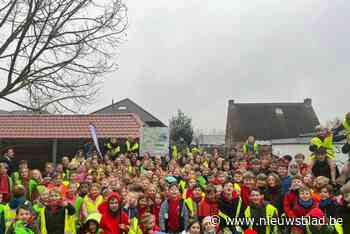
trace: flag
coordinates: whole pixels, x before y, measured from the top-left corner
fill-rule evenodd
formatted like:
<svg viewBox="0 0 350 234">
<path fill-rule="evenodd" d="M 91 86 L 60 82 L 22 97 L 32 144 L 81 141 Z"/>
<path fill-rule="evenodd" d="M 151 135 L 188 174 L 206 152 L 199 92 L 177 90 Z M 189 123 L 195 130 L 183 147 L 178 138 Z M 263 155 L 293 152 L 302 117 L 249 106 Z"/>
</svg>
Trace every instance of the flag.
<svg viewBox="0 0 350 234">
<path fill-rule="evenodd" d="M 100 150 L 98 141 L 96 127 L 91 123 L 89 124 L 90 132 L 91 136 L 93 140 L 98 153 L 99 153 L 99 154 L 102 159 L 102 154 Z"/>
</svg>

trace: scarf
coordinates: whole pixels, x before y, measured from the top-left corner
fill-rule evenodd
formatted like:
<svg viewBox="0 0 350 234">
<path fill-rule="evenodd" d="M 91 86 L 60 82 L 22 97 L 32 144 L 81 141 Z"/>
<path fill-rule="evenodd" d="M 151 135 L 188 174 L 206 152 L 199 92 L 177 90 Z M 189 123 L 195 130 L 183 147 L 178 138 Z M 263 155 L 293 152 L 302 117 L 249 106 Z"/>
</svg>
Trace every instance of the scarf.
<svg viewBox="0 0 350 234">
<path fill-rule="evenodd" d="M 311 199 L 307 200 L 309 201 L 304 201 L 300 199 L 298 199 L 299 204 L 304 208 L 306 209 L 311 207 L 313 204 L 313 200 Z"/>
<path fill-rule="evenodd" d="M 176 199 L 170 198 L 169 197 L 168 204 L 169 202 L 168 213 L 168 227 L 170 232 L 177 232 L 180 228 L 180 218 L 179 220 L 180 214 L 180 198 L 179 195 Z"/>
<path fill-rule="evenodd" d="M 5 175 L 1 175 L 0 178 L 0 193 L 5 194 L 9 194 L 9 189 L 10 191 L 9 186 L 10 188 L 9 184 L 8 177 L 6 173 Z"/>
<path fill-rule="evenodd" d="M 333 204 L 333 202 L 329 197 L 328 199 L 320 200 L 319 207 L 322 208 Z"/>
</svg>

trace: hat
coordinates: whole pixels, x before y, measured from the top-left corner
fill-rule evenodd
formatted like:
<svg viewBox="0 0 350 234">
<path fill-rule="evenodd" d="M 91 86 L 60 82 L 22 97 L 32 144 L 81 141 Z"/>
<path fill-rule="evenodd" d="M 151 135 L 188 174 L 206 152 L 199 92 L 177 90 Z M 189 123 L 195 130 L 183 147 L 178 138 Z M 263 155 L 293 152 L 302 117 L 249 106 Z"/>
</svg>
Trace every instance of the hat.
<svg viewBox="0 0 350 234">
<path fill-rule="evenodd" d="M 256 234 L 258 233 L 253 230 L 254 229 L 248 228 L 250 229 L 246 229 L 244 232 L 244 234 Z"/>
<path fill-rule="evenodd" d="M 321 209 L 317 208 L 314 208 L 306 215 L 313 218 L 317 218 L 321 219 L 324 218 L 324 213 Z"/>
<path fill-rule="evenodd" d="M 89 222 L 90 221 L 94 221 L 98 223 L 99 225 L 102 216 L 101 215 L 100 213 L 96 212 L 91 214 L 87 217 L 87 218 L 85 222 L 85 224 Z"/>
<path fill-rule="evenodd" d="M 166 178 L 165 176 L 165 181 L 169 184 L 177 183 L 177 179 L 175 177 L 171 176 L 167 176 Z"/>
</svg>

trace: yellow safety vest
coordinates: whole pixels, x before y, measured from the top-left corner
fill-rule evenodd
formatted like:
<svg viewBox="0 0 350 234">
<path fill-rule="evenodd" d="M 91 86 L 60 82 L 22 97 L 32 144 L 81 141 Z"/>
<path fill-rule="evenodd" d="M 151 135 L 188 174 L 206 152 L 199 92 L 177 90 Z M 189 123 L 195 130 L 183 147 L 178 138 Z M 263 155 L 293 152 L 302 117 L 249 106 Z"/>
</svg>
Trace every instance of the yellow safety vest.
<svg viewBox="0 0 350 234">
<path fill-rule="evenodd" d="M 116 156 L 121 152 L 119 144 L 117 147 L 113 148 L 111 144 L 109 142 L 107 145 L 108 152 L 109 150 L 112 155 L 113 156 L 115 157 Z"/>
<path fill-rule="evenodd" d="M 11 224 L 15 222 L 16 216 L 16 209 L 11 209 L 8 203 L 4 208 L 4 212 L 5 226 L 5 230 L 7 233 L 8 228 L 12 225 Z"/>
<path fill-rule="evenodd" d="M 311 145 L 315 145 L 317 148 L 318 149 L 322 147 L 326 149 L 327 151 L 327 156 L 332 159 L 335 157 L 335 154 L 333 146 L 333 136 L 332 134 L 328 136 L 322 141 L 319 137 L 314 137 L 312 138 L 310 143 Z"/>
<path fill-rule="evenodd" d="M 130 142 L 128 141 L 126 141 L 126 148 L 127 152 L 135 152 L 139 150 L 139 144 L 136 142 L 134 143 L 132 147 L 131 146 Z"/>
<path fill-rule="evenodd" d="M 242 204 L 242 200 L 240 196 L 239 198 L 237 208 L 235 215 L 235 219 L 237 219 L 239 216 L 241 210 Z M 218 216 L 224 219 L 227 224 L 229 220 L 230 222 L 230 216 L 226 214 L 219 210 Z M 242 230 L 242 228 L 238 226 L 236 226 L 236 230 Z"/>
<path fill-rule="evenodd" d="M 138 224 L 138 220 L 136 217 L 134 218 L 130 221 L 130 224 L 128 234 L 141 234 L 143 233 L 141 229 Z"/>
<path fill-rule="evenodd" d="M 100 194 L 96 199 L 95 201 L 91 201 L 93 200 L 87 196 L 84 197 L 84 201 L 83 201 L 85 205 L 88 215 L 90 215 L 90 214 L 98 212 L 98 209 L 99 205 L 103 203 L 103 198 Z"/>
<path fill-rule="evenodd" d="M 238 193 L 240 194 L 241 190 L 240 184 L 238 183 L 234 183 L 233 185 L 233 189 Z"/>
<path fill-rule="evenodd" d="M 65 213 L 65 219 L 64 234 L 76 234 L 76 225 L 74 215 L 70 215 L 69 216 L 68 211 L 66 208 Z M 40 216 L 40 224 L 41 234 L 48 234 L 46 225 L 45 208 L 41 208 L 39 212 Z"/>
<path fill-rule="evenodd" d="M 243 146 L 243 153 L 246 153 L 244 154 L 248 153 L 248 143 L 245 143 Z M 258 144 L 256 143 L 254 143 L 253 148 L 254 153 L 257 153 L 258 148 Z"/>
<path fill-rule="evenodd" d="M 337 234 L 343 234 L 343 230 L 341 224 L 339 227 L 339 224 L 335 224 L 337 225 L 334 225 L 334 228 Z M 310 229 L 309 225 L 307 225 L 306 228 L 306 233 L 308 234 L 312 234 L 311 230 Z"/>
<path fill-rule="evenodd" d="M 173 160 L 177 160 L 178 158 L 178 154 L 176 145 L 173 145 L 172 148 L 172 158 Z"/>
<path fill-rule="evenodd" d="M 274 217 L 278 217 L 278 212 L 276 208 L 272 205 L 271 204 L 267 204 L 265 208 L 266 210 L 266 217 L 267 221 Z M 272 231 L 270 225 L 266 225 L 265 234 L 278 233 L 278 226 L 276 225 L 273 226 L 273 230 Z M 250 206 L 248 206 L 245 211 L 245 216 L 248 221 L 251 217 L 251 213 Z M 250 225 L 251 229 L 253 226 L 251 223 Z"/>
</svg>

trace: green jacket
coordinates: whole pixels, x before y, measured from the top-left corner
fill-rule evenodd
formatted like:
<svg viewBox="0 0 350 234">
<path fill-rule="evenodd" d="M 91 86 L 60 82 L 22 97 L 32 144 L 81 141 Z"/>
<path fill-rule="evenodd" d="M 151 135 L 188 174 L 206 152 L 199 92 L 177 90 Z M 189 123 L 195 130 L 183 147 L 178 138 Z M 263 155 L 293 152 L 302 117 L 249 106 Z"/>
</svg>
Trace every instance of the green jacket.
<svg viewBox="0 0 350 234">
<path fill-rule="evenodd" d="M 25 225 L 24 224 L 22 221 L 17 221 L 13 224 L 12 224 L 6 233 L 7 234 L 35 234 L 33 230 Z"/>
</svg>

